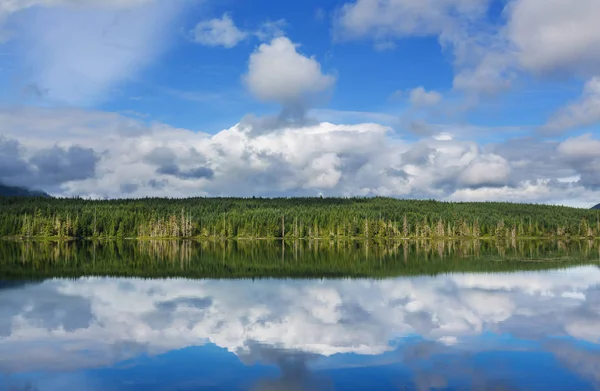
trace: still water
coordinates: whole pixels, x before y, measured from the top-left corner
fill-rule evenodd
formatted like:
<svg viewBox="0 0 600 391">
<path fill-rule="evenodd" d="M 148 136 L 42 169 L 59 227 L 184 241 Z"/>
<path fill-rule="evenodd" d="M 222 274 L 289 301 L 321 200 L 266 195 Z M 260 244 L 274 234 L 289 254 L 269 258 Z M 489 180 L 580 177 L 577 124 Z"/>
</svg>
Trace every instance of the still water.
<svg viewBox="0 0 600 391">
<path fill-rule="evenodd" d="M 491 274 L 481 273 L 383 279 L 325 280 L 212 280 L 101 278 L 53 279 L 36 282 L 4 282 L 0 294 L 0 390 L 434 390 L 594 390 L 600 386 L 600 269 L 596 266 L 581 266 L 559 270 Z"/>
</svg>

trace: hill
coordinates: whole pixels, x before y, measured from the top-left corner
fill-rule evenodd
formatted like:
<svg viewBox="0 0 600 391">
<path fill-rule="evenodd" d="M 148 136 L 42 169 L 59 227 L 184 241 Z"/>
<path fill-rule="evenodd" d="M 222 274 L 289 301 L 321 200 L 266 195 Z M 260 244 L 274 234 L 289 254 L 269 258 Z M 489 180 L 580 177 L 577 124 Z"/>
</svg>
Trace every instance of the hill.
<svg viewBox="0 0 600 391">
<path fill-rule="evenodd" d="M 590 209 L 595 209 L 596 210 L 600 209 L 600 204 L 598 204 L 593 207 Z"/>
<path fill-rule="evenodd" d="M 21 187 L 8 186 L 0 183 L 0 196 L 11 197 L 50 197 L 48 194 L 42 191 L 31 190 Z"/>
</svg>

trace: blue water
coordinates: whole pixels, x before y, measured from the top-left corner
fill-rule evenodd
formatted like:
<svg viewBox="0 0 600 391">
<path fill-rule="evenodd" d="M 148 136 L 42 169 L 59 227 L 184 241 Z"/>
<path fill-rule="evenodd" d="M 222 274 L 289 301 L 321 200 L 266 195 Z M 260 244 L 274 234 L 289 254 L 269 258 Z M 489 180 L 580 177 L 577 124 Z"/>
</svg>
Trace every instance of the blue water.
<svg viewBox="0 0 600 391">
<path fill-rule="evenodd" d="M 90 278 L 4 285 L 0 292 L 0 390 L 291 390 L 597 390 L 600 386 L 600 268 L 580 267 L 565 270 L 503 274 L 468 274 L 376 280 L 158 280 Z"/>
</svg>

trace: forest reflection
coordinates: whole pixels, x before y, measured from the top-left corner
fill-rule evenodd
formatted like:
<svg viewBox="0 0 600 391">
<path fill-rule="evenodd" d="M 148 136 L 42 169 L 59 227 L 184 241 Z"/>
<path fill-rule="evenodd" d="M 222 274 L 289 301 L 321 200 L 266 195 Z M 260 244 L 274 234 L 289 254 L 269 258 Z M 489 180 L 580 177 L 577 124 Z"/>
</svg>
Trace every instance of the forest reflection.
<svg viewBox="0 0 600 391">
<path fill-rule="evenodd" d="M 558 241 L 544 240 L 450 240 L 359 241 L 297 240 L 289 241 L 273 240 L 245 241 L 241 240 L 221 241 L 164 240 L 66 241 L 0 241 L 0 265 L 4 279 L 17 278 L 75 277 L 86 275 L 147 277 L 231 278 L 289 277 L 380 277 L 411 275 L 431 275 L 454 272 L 499 272 L 547 269 L 600 263 L 600 241 L 594 240 Z"/>
</svg>

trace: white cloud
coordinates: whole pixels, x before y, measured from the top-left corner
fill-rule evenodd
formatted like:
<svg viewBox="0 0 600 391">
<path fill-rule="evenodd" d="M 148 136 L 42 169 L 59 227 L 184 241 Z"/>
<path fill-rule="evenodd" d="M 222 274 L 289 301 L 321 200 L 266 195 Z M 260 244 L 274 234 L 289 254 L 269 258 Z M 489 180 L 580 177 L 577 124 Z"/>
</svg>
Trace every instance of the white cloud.
<svg viewBox="0 0 600 391">
<path fill-rule="evenodd" d="M 442 99 L 442 94 L 436 91 L 427 91 L 421 86 L 410 91 L 409 99 L 412 105 L 417 106 L 432 106 L 438 104 Z"/>
<path fill-rule="evenodd" d="M 268 21 L 262 23 L 259 27 L 253 34 L 260 40 L 264 42 L 269 41 L 275 38 L 280 37 L 285 35 L 284 29 L 288 23 L 283 19 L 278 19 L 280 20 L 272 21 L 268 20 Z"/>
<path fill-rule="evenodd" d="M 249 36 L 247 32 L 238 29 L 235 25 L 229 14 L 223 14 L 222 18 L 216 18 L 198 23 L 192 32 L 194 41 L 201 44 L 209 46 L 222 46 L 226 48 L 232 48 Z"/>
<path fill-rule="evenodd" d="M 2 0 L 0 3 L 0 14 L 9 14 L 29 8 L 39 6 L 44 7 L 69 6 L 75 6 L 88 5 L 97 6 L 99 5 L 113 7 L 126 7 L 135 6 L 153 1 L 155 0 Z"/>
<path fill-rule="evenodd" d="M 0 170 L 0 181 L 15 183 L 15 172 L 31 173 L 31 167 L 53 156 L 73 162 L 84 158 L 90 168 L 87 178 L 70 175 L 72 165 L 61 163 L 56 169 L 62 172 L 47 190 L 56 195 L 76 195 L 96 197 L 149 196 L 181 197 L 194 195 L 263 196 L 303 196 L 322 193 L 328 196 L 381 196 L 498 201 L 558 202 L 585 207 L 595 205 L 600 197 L 597 145 L 600 141 L 591 136 L 544 144 L 515 140 L 489 145 L 461 140 L 461 127 L 449 128 L 415 142 L 401 138 L 388 127 L 373 123 L 342 125 L 328 122 L 299 124 L 274 123 L 271 127 L 262 128 L 261 120 L 244 121 L 215 134 L 201 133 L 157 123 L 148 124 L 116 114 L 72 109 L 67 110 L 35 108 L 0 110 L 0 166 L 11 169 Z M 20 185 L 40 186 L 34 175 L 19 175 Z M 576 178 L 566 183 L 562 178 Z"/>
<path fill-rule="evenodd" d="M 490 50 L 498 45 L 493 33 L 489 32 L 489 27 L 482 29 L 489 1 L 455 0 L 422 1 L 416 0 L 357 0 L 345 4 L 340 10 L 334 26 L 335 37 L 339 40 L 355 40 L 368 37 L 375 41 L 375 47 L 389 49 L 394 47 L 394 40 L 414 36 L 437 36 L 443 48 L 450 47 L 454 52 L 456 72 L 455 88 L 479 92 L 494 92 L 506 88 L 507 83 L 502 56 L 489 54 Z"/>
<path fill-rule="evenodd" d="M 549 73 L 560 72 L 568 75 L 576 72 L 586 76 L 592 76 L 597 73 L 600 66 L 600 27 L 596 16 L 600 14 L 600 2 L 593 0 L 566 1 L 560 0 L 517 0 L 510 3 L 507 8 L 508 14 L 508 21 L 506 34 L 508 38 L 518 49 L 518 58 L 523 68 L 538 73 Z"/>
<path fill-rule="evenodd" d="M 49 7 L 39 7 L 32 11 L 24 10 L 13 16 L 19 19 L 14 31 L 15 43 L 20 48 L 17 52 L 23 62 L 28 64 L 27 84 L 35 85 L 41 91 L 45 92 L 43 98 L 53 103 L 72 105 L 94 105 L 106 99 L 113 89 L 148 65 L 162 53 L 168 40 L 177 32 L 172 24 L 184 5 L 179 2 L 132 1 L 86 2 L 84 7 L 80 2 L 34 2 Z M 30 3 L 17 3 L 21 8 Z"/>
<path fill-rule="evenodd" d="M 600 122 L 600 77 L 594 77 L 586 82 L 584 88 L 582 96 L 577 101 L 567 105 L 561 109 L 550 118 L 546 125 L 541 128 L 541 131 L 545 133 L 555 133 L 574 128 L 589 126 Z"/>
<path fill-rule="evenodd" d="M 591 134 L 586 134 L 584 135 L 570 138 L 564 141 L 558 146 L 557 151 L 563 155 L 570 159 L 589 159 L 600 158 L 600 140 L 593 139 Z"/>
<path fill-rule="evenodd" d="M 490 95 L 510 89 L 513 79 L 516 77 L 512 68 L 512 59 L 511 54 L 506 52 L 502 49 L 497 49 L 497 51 L 481 52 L 477 54 L 465 54 L 466 58 L 471 57 L 471 59 L 465 62 L 472 64 L 463 67 L 459 66 L 453 80 L 453 88 L 467 92 L 484 93 Z"/>
<path fill-rule="evenodd" d="M 261 44 L 250 57 L 248 71 L 243 80 L 251 93 L 261 100 L 279 103 L 283 106 L 302 104 L 308 99 L 332 87 L 335 81 L 335 76 L 323 74 L 319 62 L 313 57 L 308 57 L 296 51 L 298 46 L 285 37 L 274 38 L 270 43 Z"/>
<path fill-rule="evenodd" d="M 153 355 L 209 342 L 238 355 L 248 354 L 255 344 L 326 356 L 341 353 L 376 355 L 392 350 L 394 340 L 417 334 L 429 341 L 442 341 L 460 346 L 468 337 L 477 337 L 486 332 L 508 333 L 518 337 L 542 342 L 550 335 L 580 338 L 593 343 L 600 343 L 600 313 L 598 309 L 600 269 L 591 266 L 563 270 L 501 274 L 462 274 L 376 280 L 318 280 L 276 281 L 258 284 L 252 281 L 185 280 L 181 279 L 157 280 L 87 278 L 75 280 L 51 280 L 14 289 L 0 291 L 0 300 L 7 305 L 0 307 L 0 369 L 4 373 L 77 370 L 109 365 L 146 353 Z M 117 349 L 124 344 L 138 349 Z"/>
<path fill-rule="evenodd" d="M 232 48 L 236 46 L 241 42 L 250 38 L 254 37 L 263 42 L 270 41 L 275 38 L 285 35 L 284 30 L 287 22 L 283 19 L 272 21 L 268 20 L 264 22 L 254 31 L 248 30 L 242 30 L 237 27 L 229 14 L 225 13 L 221 17 L 199 22 L 192 31 L 192 39 L 197 43 L 208 46 L 221 46 L 227 48 Z"/>
<path fill-rule="evenodd" d="M 487 1 L 457 0 L 442 0 L 430 2 L 415 0 L 357 0 L 346 4 L 340 10 L 336 26 L 336 36 L 340 39 L 354 39 L 369 36 L 379 40 L 417 35 L 419 36 L 438 35 L 454 27 L 454 23 L 451 14 L 461 15 L 468 19 L 479 17 L 487 9 Z"/>
<path fill-rule="evenodd" d="M 459 181 L 464 185 L 469 187 L 500 186 L 507 184 L 509 180 L 510 166 L 507 160 L 502 157 L 497 155 L 490 154 L 488 155 L 481 155 L 474 159 L 464 171 L 460 174 Z"/>
<path fill-rule="evenodd" d="M 558 74 L 570 76 L 577 75 L 588 78 L 596 75 L 600 66 L 600 27 L 595 18 L 600 12 L 600 3 L 596 0 L 582 0 L 574 2 L 559 0 L 514 0 L 507 3 L 504 13 L 506 24 L 491 25 L 486 14 L 491 1 L 453 0 L 419 1 L 415 0 L 356 0 L 347 3 L 340 9 L 334 28 L 336 38 L 341 40 L 369 38 L 374 40 L 376 46 L 393 44 L 394 40 L 412 36 L 434 36 L 438 38 L 442 47 L 451 49 L 454 55 L 455 76 L 454 88 L 469 92 L 495 93 L 510 88 L 513 80 L 524 71 L 544 76 Z"/>
</svg>

